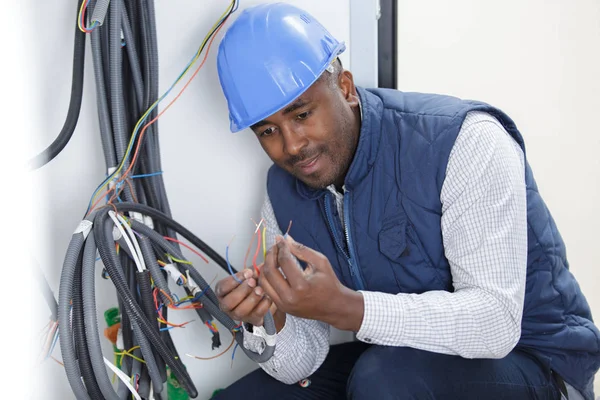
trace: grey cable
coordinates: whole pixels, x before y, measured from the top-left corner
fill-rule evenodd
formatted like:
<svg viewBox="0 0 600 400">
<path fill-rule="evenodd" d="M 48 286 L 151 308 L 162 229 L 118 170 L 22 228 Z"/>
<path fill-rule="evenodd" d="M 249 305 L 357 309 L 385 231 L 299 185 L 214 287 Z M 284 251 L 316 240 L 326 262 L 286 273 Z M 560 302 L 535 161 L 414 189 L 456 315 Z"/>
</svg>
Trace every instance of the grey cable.
<svg viewBox="0 0 600 400">
<path fill-rule="evenodd" d="M 75 395 L 78 400 L 90 400 L 87 390 L 82 382 L 80 369 L 76 357 L 71 328 L 70 317 L 70 303 L 72 296 L 74 277 L 77 263 L 79 255 L 83 246 L 84 236 L 80 231 L 73 234 L 73 235 L 68 247 L 63 265 L 59 288 L 59 310 L 58 308 L 60 334 L 59 337 L 62 357 L 67 378 L 72 389 Z"/>
<path fill-rule="evenodd" d="M 124 98 L 122 80 L 121 18 L 121 0 L 112 0 L 110 4 L 109 64 L 111 94 L 111 108 L 113 129 L 117 159 L 117 163 L 120 163 L 124 156 L 127 145 L 124 110 Z"/>
<path fill-rule="evenodd" d="M 98 112 L 99 125 L 104 156 L 107 169 L 115 167 L 117 165 L 112 135 L 111 121 L 108 109 L 107 96 L 104 78 L 104 68 L 102 59 L 101 42 L 101 34 L 100 30 L 94 30 L 91 34 L 91 42 L 93 63 L 96 86 L 96 93 Z"/>
<path fill-rule="evenodd" d="M 86 338 L 91 361 L 96 380 L 105 399 L 112 400 L 119 400 L 120 398 L 114 390 L 108 375 L 104 361 L 102 352 L 97 319 L 95 293 L 95 275 L 96 245 L 93 231 L 91 231 L 86 240 L 83 257 L 82 282 L 82 290 Z"/>
<path fill-rule="evenodd" d="M 168 286 L 168 284 L 161 270 L 156 258 L 151 244 L 148 238 L 145 235 L 138 238 L 138 242 L 142 251 L 142 252 L 146 266 L 150 273 L 156 287 L 168 294 L 171 295 L 171 292 Z"/>
<path fill-rule="evenodd" d="M 137 99 L 138 110 L 141 114 L 144 112 L 143 95 L 143 88 L 144 84 L 142 80 L 142 75 L 138 58 L 135 41 L 129 20 L 126 7 L 122 7 L 122 19 L 121 24 L 126 45 L 125 46 L 128 56 L 130 64 L 134 86 Z"/>
<path fill-rule="evenodd" d="M 195 268 L 188 268 L 184 265 L 183 268 L 189 270 L 190 276 L 200 287 L 207 299 L 201 302 L 207 311 L 218 320 L 231 332 L 236 326 L 235 322 L 220 309 L 218 300 L 214 292 L 210 286 L 198 272 Z M 132 219 L 132 229 L 148 237 L 170 254 L 174 255 L 179 259 L 187 261 L 181 252 L 159 234 L 148 227 Z M 238 331 L 235 336 L 243 351 L 247 354 L 249 358 L 258 363 L 262 363 L 268 361 L 272 356 L 275 350 L 275 346 L 266 345 L 262 353 L 258 354 L 248 349 L 243 346 L 243 333 Z M 265 316 L 264 323 L 265 331 L 269 334 L 276 334 L 276 329 L 272 315 L 270 313 Z"/>
<path fill-rule="evenodd" d="M 122 0 L 112 0 L 109 9 L 110 13 L 109 54 L 109 63 L 111 95 L 111 107 L 114 139 L 117 158 L 117 163 L 120 164 L 124 157 L 129 140 L 129 136 L 126 127 L 126 117 L 124 113 L 124 92 L 122 78 L 121 20 L 122 8 Z M 133 201 L 134 194 L 128 187 L 124 187 L 124 197 L 129 201 Z M 125 160 L 123 164 L 123 170 L 126 170 L 129 165 L 129 160 Z"/>
<path fill-rule="evenodd" d="M 107 14 L 107 11 L 109 6 L 110 0 L 98 0 L 93 8 L 93 10 L 91 20 L 92 23 L 95 22 L 100 26 L 102 25 L 105 18 Z"/>
<path fill-rule="evenodd" d="M 161 393 L 163 388 L 162 381 L 151 345 L 147 337 L 142 333 L 141 329 L 135 320 L 132 320 L 132 326 L 135 338 L 136 338 L 144 359 L 146 362 L 146 366 L 152 382 L 155 393 Z M 132 370 L 132 377 L 133 375 L 133 368 Z"/>
</svg>

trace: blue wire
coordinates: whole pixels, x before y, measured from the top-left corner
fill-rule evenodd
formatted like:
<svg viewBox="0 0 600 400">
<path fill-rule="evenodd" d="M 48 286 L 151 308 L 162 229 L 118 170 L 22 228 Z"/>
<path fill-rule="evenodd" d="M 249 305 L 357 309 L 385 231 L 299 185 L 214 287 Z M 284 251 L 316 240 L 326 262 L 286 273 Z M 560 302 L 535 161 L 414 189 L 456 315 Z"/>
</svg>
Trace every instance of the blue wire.
<svg viewBox="0 0 600 400">
<path fill-rule="evenodd" d="M 171 327 L 160 328 L 161 333 L 163 331 L 167 331 L 174 328 L 173 326 L 169 326 Z"/>
<path fill-rule="evenodd" d="M 228 268 L 230 273 L 236 281 L 240 284 L 244 283 L 234 274 L 234 273 L 231 265 L 228 258 L 228 252 L 229 246 L 227 246 L 226 249 L 226 260 Z"/>
<path fill-rule="evenodd" d="M 140 178 L 149 177 L 160 175 L 164 173 L 161 171 L 158 172 L 146 174 L 134 175 L 130 177 L 134 179 L 136 178 Z"/>
<path fill-rule="evenodd" d="M 149 109 L 145 117 L 141 120 L 139 124 L 136 123 L 137 127 L 135 131 L 133 132 L 131 141 L 135 142 L 139 129 L 143 126 L 145 121 L 152 113 L 152 112 L 158 105 L 172 90 L 191 65 L 196 57 L 197 52 L 190 60 L 184 68 L 176 80 L 172 84 L 169 88 Z M 113 179 L 118 169 L 118 168 L 98 186 L 93 193 L 88 205 L 87 213 L 91 209 L 93 200 L 99 190 L 108 182 Z M 123 159 L 128 158 L 130 153 L 133 148 L 133 145 L 125 155 Z M 237 2 L 233 10 L 228 14 L 231 15 L 238 7 L 240 2 Z M 214 34 L 216 30 L 213 30 L 208 37 L 209 39 Z M 219 26 L 220 24 L 225 18 L 219 21 Z"/>
<path fill-rule="evenodd" d="M 232 364 L 234 359 L 236 348 L 237 350 L 238 344 L 237 342 L 232 353 L 232 359 L 231 357 L 232 362 Z"/>
<path fill-rule="evenodd" d="M 55 333 L 51 347 L 47 355 L 46 354 L 46 359 L 50 357 L 51 356 L 58 341 L 59 333 L 58 328 L 56 332 L 57 333 Z"/>
</svg>

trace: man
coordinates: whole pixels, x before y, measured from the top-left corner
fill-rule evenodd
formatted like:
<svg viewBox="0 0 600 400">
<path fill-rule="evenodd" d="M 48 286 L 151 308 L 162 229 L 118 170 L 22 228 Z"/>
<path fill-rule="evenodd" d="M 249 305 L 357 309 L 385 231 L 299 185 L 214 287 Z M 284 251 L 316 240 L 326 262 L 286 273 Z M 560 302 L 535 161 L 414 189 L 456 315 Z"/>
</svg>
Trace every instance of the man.
<svg viewBox="0 0 600 400">
<path fill-rule="evenodd" d="M 267 312 L 272 311 L 278 333 L 275 353 L 269 361 L 221 393 L 217 398 L 386 399 L 560 399 L 593 399 L 592 379 L 600 365 L 600 333 L 592 321 L 590 309 L 573 275 L 568 270 L 564 243 L 539 193 L 525 156 L 523 138 L 508 115 L 487 104 L 442 96 L 355 87 L 351 72 L 344 70 L 337 57 L 345 48 L 307 13 L 288 4 L 267 4 L 245 10 L 231 26 L 220 44 L 218 59 L 219 78 L 228 103 L 232 132 L 250 127 L 274 164 L 269 171 L 263 215 L 272 246 L 258 275 L 248 268 L 217 283 L 216 291 L 222 307 L 232 318 L 245 322 L 245 346 L 259 351 L 265 340 L 260 327 Z M 329 348 L 329 326 L 355 332 L 357 341 Z M 281 236 L 293 220 L 289 235 Z"/>
</svg>

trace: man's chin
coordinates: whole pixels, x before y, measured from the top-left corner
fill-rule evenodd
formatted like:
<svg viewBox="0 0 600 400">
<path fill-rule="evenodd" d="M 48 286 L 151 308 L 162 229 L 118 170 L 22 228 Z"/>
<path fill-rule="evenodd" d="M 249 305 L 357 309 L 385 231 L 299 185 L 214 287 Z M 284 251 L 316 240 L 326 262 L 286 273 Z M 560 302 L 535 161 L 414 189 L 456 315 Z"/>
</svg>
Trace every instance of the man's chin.
<svg viewBox="0 0 600 400">
<path fill-rule="evenodd" d="M 297 178 L 306 185 L 311 188 L 317 190 L 324 189 L 328 187 L 331 183 L 320 177 L 314 177 L 298 176 L 296 175 Z"/>
</svg>

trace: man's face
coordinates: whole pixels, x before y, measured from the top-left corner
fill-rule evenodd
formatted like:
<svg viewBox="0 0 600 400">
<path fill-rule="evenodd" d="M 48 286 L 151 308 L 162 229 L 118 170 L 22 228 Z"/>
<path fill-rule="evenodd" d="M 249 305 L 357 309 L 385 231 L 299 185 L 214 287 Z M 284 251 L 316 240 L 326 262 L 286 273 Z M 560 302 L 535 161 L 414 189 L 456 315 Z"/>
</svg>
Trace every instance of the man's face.
<svg viewBox="0 0 600 400">
<path fill-rule="evenodd" d="M 358 107 L 358 96 L 350 72 L 342 71 L 336 76 L 323 76 L 299 97 L 278 112 L 252 126 L 263 148 L 273 162 L 311 187 L 321 189 L 334 183 L 340 187 L 353 158 L 359 136 L 360 122 Z"/>
</svg>

